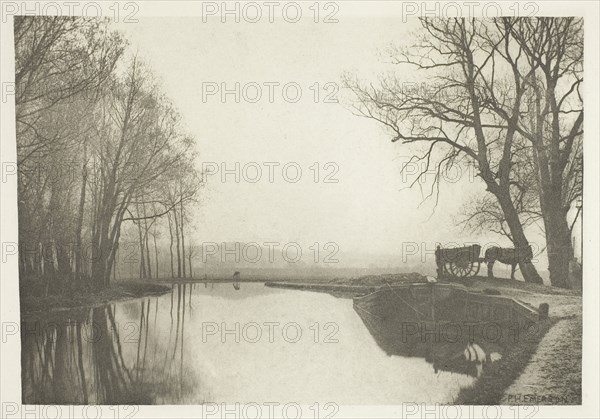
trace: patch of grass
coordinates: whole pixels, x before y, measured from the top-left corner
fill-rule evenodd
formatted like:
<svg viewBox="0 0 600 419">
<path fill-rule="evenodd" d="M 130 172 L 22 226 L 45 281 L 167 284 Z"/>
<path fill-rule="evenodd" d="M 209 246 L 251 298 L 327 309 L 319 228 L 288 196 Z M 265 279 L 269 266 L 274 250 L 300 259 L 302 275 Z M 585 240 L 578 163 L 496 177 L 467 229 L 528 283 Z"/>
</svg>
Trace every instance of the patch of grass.
<svg viewBox="0 0 600 419">
<path fill-rule="evenodd" d="M 548 320 L 547 321 L 538 323 L 539 327 L 523 335 L 519 341 L 510 348 L 508 352 L 503 354 L 501 359 L 491 364 L 475 382 L 472 387 L 462 388 L 454 402 L 455 404 L 476 405 L 484 405 L 501 404 L 505 390 L 518 378 L 531 359 L 537 349 L 538 345 L 547 332 L 556 321 Z"/>
<path fill-rule="evenodd" d="M 108 289 L 95 290 L 88 284 L 82 283 L 50 293 L 45 291 L 46 286 L 38 281 L 29 280 L 21 282 L 20 291 L 21 314 L 64 310 L 75 308 L 101 305 L 121 300 L 163 294 L 169 291 L 170 287 L 153 283 L 148 283 L 140 281 L 130 281 L 114 282 Z"/>
<path fill-rule="evenodd" d="M 523 281 L 504 278 L 490 278 L 482 276 L 477 276 L 473 277 L 465 278 L 459 281 L 468 287 L 474 287 L 479 288 L 492 287 L 501 289 L 506 288 L 531 292 L 540 294 L 557 295 L 571 295 L 576 296 L 581 294 L 581 290 L 573 290 L 554 287 L 542 284 L 528 283 Z"/>
</svg>

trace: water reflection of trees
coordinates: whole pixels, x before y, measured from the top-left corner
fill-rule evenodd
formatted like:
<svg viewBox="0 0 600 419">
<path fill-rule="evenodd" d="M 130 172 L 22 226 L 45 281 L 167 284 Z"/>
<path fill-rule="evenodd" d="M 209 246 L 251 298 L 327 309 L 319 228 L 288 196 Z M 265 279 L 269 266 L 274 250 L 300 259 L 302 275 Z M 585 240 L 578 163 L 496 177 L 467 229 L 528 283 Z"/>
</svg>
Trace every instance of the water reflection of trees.
<svg viewBox="0 0 600 419">
<path fill-rule="evenodd" d="M 57 403 L 64 404 L 141 404 L 172 403 L 184 400 L 193 400 L 198 387 L 195 377 L 185 369 L 185 321 L 192 313 L 191 284 L 179 284 L 173 287 L 170 310 L 171 319 L 168 342 L 160 329 L 160 307 L 158 298 L 142 300 L 122 314 L 128 319 L 136 318 L 135 322 L 117 322 L 116 307 L 112 305 L 72 311 L 49 318 L 24 321 L 22 327 L 22 390 L 24 403 L 33 404 Z"/>
</svg>

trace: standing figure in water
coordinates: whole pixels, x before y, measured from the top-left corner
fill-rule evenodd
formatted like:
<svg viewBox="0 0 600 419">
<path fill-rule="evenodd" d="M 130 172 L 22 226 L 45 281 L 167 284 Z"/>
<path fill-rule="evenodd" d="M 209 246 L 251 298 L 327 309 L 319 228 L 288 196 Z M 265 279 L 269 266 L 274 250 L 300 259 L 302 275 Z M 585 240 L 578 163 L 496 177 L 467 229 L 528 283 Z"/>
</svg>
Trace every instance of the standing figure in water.
<svg viewBox="0 0 600 419">
<path fill-rule="evenodd" d="M 236 271 L 233 276 L 234 283 L 233 281 L 233 286 L 235 290 L 239 290 L 240 288 L 239 277 L 240 279 L 240 272 L 238 271 Z"/>
</svg>

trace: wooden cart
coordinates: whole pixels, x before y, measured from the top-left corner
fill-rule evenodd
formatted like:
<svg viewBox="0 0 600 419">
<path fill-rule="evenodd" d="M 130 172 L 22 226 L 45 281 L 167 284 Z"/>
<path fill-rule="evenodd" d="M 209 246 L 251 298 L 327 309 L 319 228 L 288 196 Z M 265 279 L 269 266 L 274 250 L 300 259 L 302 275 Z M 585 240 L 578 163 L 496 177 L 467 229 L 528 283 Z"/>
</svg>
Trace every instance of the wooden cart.
<svg viewBox="0 0 600 419">
<path fill-rule="evenodd" d="M 435 252 L 438 278 L 450 275 L 459 278 L 463 278 L 477 275 L 480 269 L 480 266 L 484 259 L 480 257 L 481 246 L 477 244 L 469 246 L 453 248 L 442 248 L 438 246 Z"/>
</svg>

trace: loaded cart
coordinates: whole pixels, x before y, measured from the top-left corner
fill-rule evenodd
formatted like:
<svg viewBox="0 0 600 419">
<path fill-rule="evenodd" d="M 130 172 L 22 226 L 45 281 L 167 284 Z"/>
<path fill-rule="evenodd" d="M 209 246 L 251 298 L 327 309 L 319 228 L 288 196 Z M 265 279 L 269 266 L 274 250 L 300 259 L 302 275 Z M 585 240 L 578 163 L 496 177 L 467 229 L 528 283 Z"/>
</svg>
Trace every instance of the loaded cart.
<svg viewBox="0 0 600 419">
<path fill-rule="evenodd" d="M 480 269 L 481 262 L 486 260 L 480 257 L 481 245 L 474 244 L 469 246 L 453 248 L 443 248 L 438 245 L 435 252 L 438 278 L 450 275 L 459 278 L 463 278 L 477 275 Z"/>
</svg>

